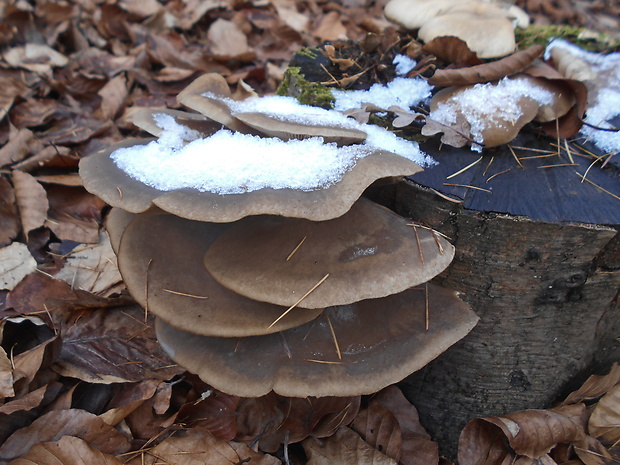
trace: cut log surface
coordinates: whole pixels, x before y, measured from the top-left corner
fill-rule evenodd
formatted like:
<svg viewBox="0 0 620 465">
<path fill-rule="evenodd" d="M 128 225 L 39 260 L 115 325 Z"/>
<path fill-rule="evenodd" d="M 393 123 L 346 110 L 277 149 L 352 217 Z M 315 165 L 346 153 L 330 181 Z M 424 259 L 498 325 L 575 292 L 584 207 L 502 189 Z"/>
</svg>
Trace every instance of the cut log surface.
<svg viewBox="0 0 620 465">
<path fill-rule="evenodd" d="M 571 381 L 587 374 L 596 360 L 602 365 L 619 358 L 618 333 L 620 314 L 616 301 L 620 287 L 620 200 L 580 178 L 575 172 L 584 173 L 592 161 L 574 155 L 575 166 L 539 168 L 553 163 L 547 158 L 521 160 L 522 169 L 510 153 L 496 151 L 494 161 L 488 166 L 493 153 L 488 154 L 472 168 L 451 179 L 445 178 L 481 157 L 466 150 L 445 147 L 435 152 L 424 146 L 440 163 L 394 187 L 395 207 L 400 214 L 431 226 L 450 237 L 457 250 L 453 264 L 437 279 L 442 285 L 459 291 L 481 319 L 476 328 L 464 339 L 425 368 L 402 383 L 406 394 L 419 410 L 422 422 L 447 455 L 454 457 L 459 433 L 466 422 L 474 418 L 533 408 L 549 407 L 570 385 Z M 620 195 L 620 184 L 617 169 L 602 170 L 597 167 L 588 172 L 588 179 L 615 195 Z M 472 186 L 487 190 L 444 185 L 448 183 Z M 508 170 L 487 182 L 489 176 Z"/>
</svg>

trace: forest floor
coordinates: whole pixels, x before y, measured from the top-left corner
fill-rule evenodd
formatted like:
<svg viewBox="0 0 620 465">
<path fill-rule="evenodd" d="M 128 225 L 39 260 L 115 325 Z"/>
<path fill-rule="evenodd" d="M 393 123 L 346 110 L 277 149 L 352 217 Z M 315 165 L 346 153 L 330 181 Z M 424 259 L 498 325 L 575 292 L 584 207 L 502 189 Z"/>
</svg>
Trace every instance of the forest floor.
<svg viewBox="0 0 620 465">
<path fill-rule="evenodd" d="M 415 464 L 450 463 L 437 455 L 437 446 L 415 420 L 415 410 L 394 387 L 386 390 L 371 403 L 358 397 L 301 401 L 270 395 L 257 399 L 245 399 L 217 392 L 172 362 L 157 343 L 151 319 L 127 294 L 102 225 L 108 206 L 83 188 L 76 169 L 81 158 L 130 137 L 144 136 L 130 121 L 140 107 L 179 108 L 175 96 L 192 80 L 205 73 L 221 73 L 233 88 L 242 80 L 262 95 L 273 93 L 282 80 L 290 58 L 303 47 L 314 47 L 327 41 L 360 40 L 369 33 L 380 34 L 396 28 L 383 17 L 384 2 L 256 0 L 252 1 L 192 0 L 166 2 L 122 0 L 14 1 L 0 1 L 0 108 L 0 260 L 5 263 L 0 270 L 0 304 L 0 463 L 60 463 L 64 464 L 173 463 L 181 464 L 302 463 L 314 455 L 313 463 L 343 463 L 345 451 L 355 451 L 356 463 L 392 463 Z M 618 432 L 586 435 L 573 419 L 584 416 L 584 400 L 598 399 L 609 391 L 608 403 L 618 404 L 620 372 L 615 368 L 608 377 L 595 380 L 553 414 L 568 436 L 548 438 L 553 443 L 566 444 L 539 463 L 619 463 L 619 454 L 607 445 L 614 442 Z M 517 0 L 537 25 L 569 25 L 601 32 L 620 42 L 620 7 L 615 1 Z M 304 441 L 304 449 L 282 447 L 311 437 L 330 438 L 333 456 L 318 460 L 326 452 L 313 439 Z M 513 420 L 524 428 L 540 419 L 520 417 Z M 567 445 L 579 439 L 583 454 Z M 388 428 L 379 435 L 369 433 L 373 426 Z M 601 412 L 598 427 L 612 422 Z M 538 452 L 522 447 L 524 457 Z M 392 459 L 377 451 L 387 447 Z M 353 429 L 338 428 L 352 423 Z"/>
</svg>

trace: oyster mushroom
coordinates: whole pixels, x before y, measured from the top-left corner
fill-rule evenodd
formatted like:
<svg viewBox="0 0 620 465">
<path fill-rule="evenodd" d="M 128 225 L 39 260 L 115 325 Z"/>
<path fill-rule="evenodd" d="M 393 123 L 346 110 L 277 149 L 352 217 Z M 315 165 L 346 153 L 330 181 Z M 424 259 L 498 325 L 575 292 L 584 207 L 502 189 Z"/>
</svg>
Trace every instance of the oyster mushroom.
<svg viewBox="0 0 620 465">
<path fill-rule="evenodd" d="M 509 8 L 502 8 L 498 3 L 473 1 L 441 0 L 391 0 L 386 6 L 384 12 L 387 19 L 410 29 L 419 29 L 418 37 L 427 43 L 438 37 L 449 36 L 455 36 L 465 41 L 470 49 L 476 53 L 481 58 L 495 58 L 504 56 L 513 52 L 515 48 L 514 26 L 526 27 L 529 23 L 529 19 L 526 13 L 514 5 Z"/>
<path fill-rule="evenodd" d="M 207 251 L 204 258 L 205 267 L 218 282 L 236 292 L 249 298 L 284 306 L 296 305 L 305 308 L 319 308 L 347 304 L 365 299 L 372 299 L 400 292 L 429 280 L 445 269 L 454 257 L 454 247 L 430 230 L 411 227 L 406 219 L 369 200 L 360 198 L 345 215 L 328 221 L 314 222 L 309 220 L 261 216 L 247 218 L 233 225 L 219 237 Z M 301 297 L 326 276 L 330 276 L 300 302 Z"/>
<path fill-rule="evenodd" d="M 275 324 L 270 326 L 287 308 L 248 299 L 221 286 L 212 278 L 203 265 L 203 256 L 213 241 L 223 232 L 230 228 L 228 224 L 209 223 L 192 221 L 163 213 L 137 215 L 129 224 L 124 231 L 118 252 L 118 266 L 126 286 L 136 301 L 155 315 L 178 329 L 202 335 L 232 337 L 267 334 L 300 325 L 316 318 L 323 310 L 300 309 L 289 312 Z"/>
<path fill-rule="evenodd" d="M 379 299 L 367 300 L 346 306 L 329 308 L 316 320 L 276 334 L 243 338 L 222 338 L 199 336 L 178 330 L 159 319 L 156 323 L 157 336 L 163 347 L 174 360 L 195 373 L 215 388 L 232 395 L 255 397 L 264 395 L 272 390 L 281 395 L 296 397 L 350 396 L 373 393 L 402 379 L 425 365 L 467 334 L 476 324 L 478 317 L 457 297 L 455 292 L 428 284 L 428 296 L 423 287 Z M 425 314 L 429 315 L 430 327 L 425 329 Z"/>
</svg>

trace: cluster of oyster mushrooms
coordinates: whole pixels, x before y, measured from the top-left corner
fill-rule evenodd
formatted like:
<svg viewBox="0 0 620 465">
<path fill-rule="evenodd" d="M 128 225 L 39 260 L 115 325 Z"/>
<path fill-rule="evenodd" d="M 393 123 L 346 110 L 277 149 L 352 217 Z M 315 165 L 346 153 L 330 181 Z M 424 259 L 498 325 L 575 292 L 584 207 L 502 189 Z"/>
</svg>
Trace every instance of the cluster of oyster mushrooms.
<svg viewBox="0 0 620 465">
<path fill-rule="evenodd" d="M 346 396 L 373 393 L 419 369 L 467 334 L 478 320 L 474 313 L 450 290 L 426 283 L 447 267 L 454 256 L 454 248 L 446 239 L 360 196 L 376 179 L 414 174 L 421 169 L 413 160 L 365 144 L 365 128 L 296 116 L 235 110 L 235 103 L 261 101 L 249 90 L 233 95 L 223 77 L 209 73 L 195 81 L 178 96 L 179 103 L 199 112 L 144 110 L 134 119 L 137 125 L 163 140 L 166 136 L 161 120 L 168 118 L 184 137 L 209 141 L 223 132 L 285 145 L 308 139 L 332 150 L 354 155 L 339 178 L 310 187 L 249 187 L 249 182 L 227 193 L 204 187 L 166 187 L 144 179 L 118 161 L 125 149 L 138 149 L 131 157 L 140 157 L 153 140 L 130 141 L 83 159 L 79 169 L 86 188 L 114 207 L 106 223 L 126 286 L 136 301 L 156 316 L 156 330 L 160 343 L 174 360 L 216 388 L 230 394 L 248 397 L 262 396 L 272 390 L 284 396 Z M 229 154 L 218 154 L 218 163 L 224 164 Z M 305 156 L 291 150 L 290 157 Z"/>
</svg>

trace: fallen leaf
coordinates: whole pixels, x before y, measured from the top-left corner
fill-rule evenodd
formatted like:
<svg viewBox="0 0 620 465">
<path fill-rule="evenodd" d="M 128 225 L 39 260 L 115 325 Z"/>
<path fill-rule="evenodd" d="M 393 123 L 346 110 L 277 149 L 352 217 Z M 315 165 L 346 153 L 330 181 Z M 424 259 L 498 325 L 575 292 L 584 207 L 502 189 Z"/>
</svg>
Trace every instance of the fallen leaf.
<svg viewBox="0 0 620 465">
<path fill-rule="evenodd" d="M 107 231 L 102 231 L 100 235 L 100 240 L 99 244 L 79 244 L 71 253 L 66 256 L 66 264 L 55 276 L 56 279 L 62 280 L 70 284 L 72 288 L 84 290 L 96 294 L 101 294 L 105 295 L 105 291 L 122 280 L 116 261 L 116 256 L 112 249 Z"/>
<path fill-rule="evenodd" d="M 352 424 L 352 428 L 368 443 L 384 454 L 400 462 L 402 446 L 401 429 L 398 421 L 388 408 L 381 404 L 375 401 L 371 401 L 367 407 L 359 412 Z"/>
<path fill-rule="evenodd" d="M 13 182 L 15 190 L 16 201 L 20 215 L 23 229 L 27 237 L 31 231 L 40 227 L 44 224 L 49 206 L 46 192 L 42 185 L 37 182 L 35 178 L 31 175 L 22 171 L 14 170 L 12 173 Z"/>
<path fill-rule="evenodd" d="M 454 147 L 462 147 L 471 141 L 470 125 L 462 114 L 456 114 L 456 122 L 453 126 L 448 126 L 432 119 L 427 117 L 425 119 L 425 123 L 421 130 L 421 134 L 427 136 L 431 136 L 442 132 L 441 142 Z"/>
<path fill-rule="evenodd" d="M 206 397 L 202 397 L 193 402 L 187 403 L 181 407 L 177 419 L 190 427 L 199 427 L 208 430 L 215 438 L 227 441 L 233 440 L 237 434 L 237 424 L 246 421 L 245 415 L 241 412 L 237 412 L 237 407 L 240 401 L 239 397 L 230 395 L 217 391 L 211 390 L 203 393 Z"/>
<path fill-rule="evenodd" d="M 235 465 L 243 463 L 250 463 L 254 465 L 279 465 L 280 461 L 275 457 L 255 452 L 244 445 L 231 443 L 216 439 L 206 429 L 194 428 L 193 429 L 177 431 L 174 435 L 169 437 L 150 450 L 143 452 L 138 456 L 126 463 L 130 465 L 154 465 L 158 463 L 173 463 L 177 465 Z"/>
<path fill-rule="evenodd" d="M 35 260 L 30 253 L 26 244 L 16 242 L 6 247 L 0 249 L 0 289 L 6 289 L 10 290 L 14 289 L 23 278 L 36 270 L 37 264 Z"/>
<path fill-rule="evenodd" d="M 57 441 L 64 436 L 75 436 L 83 440 L 91 447 L 108 454 L 116 454 L 126 452 L 130 447 L 128 439 L 115 429 L 93 414 L 83 410 L 74 409 L 59 411 L 51 411 L 33 421 L 31 425 L 21 429 L 12 434 L 0 448 L 0 460 L 11 460 L 19 457 L 26 453 L 36 444 L 51 441 Z"/>
<path fill-rule="evenodd" d="M 60 382 L 52 382 L 41 387 L 17 399 L 14 399 L 0 406 L 0 444 L 4 442 L 9 436 L 19 429 L 27 426 L 40 415 L 44 408 L 48 407 L 64 387 Z"/>
<path fill-rule="evenodd" d="M 329 41 L 344 40 L 348 39 L 347 30 L 342 23 L 340 14 L 336 11 L 330 11 L 330 12 L 321 17 L 313 29 L 312 34 L 317 37 L 322 41 Z"/>
<path fill-rule="evenodd" d="M 535 459 L 543 456 L 559 443 L 572 444 L 582 444 L 585 439 L 585 433 L 582 424 L 585 413 L 585 407 L 582 403 L 577 405 L 565 406 L 550 410 L 533 410 L 511 413 L 506 415 L 472 420 L 464 428 L 459 439 L 458 460 L 460 465 L 477 465 L 501 463 L 501 458 L 510 457 L 512 449 L 516 454 Z M 510 449 L 503 442 L 509 443 Z"/>
<path fill-rule="evenodd" d="M 590 376 L 579 389 L 571 393 L 567 397 L 562 403 L 562 405 L 567 405 L 582 402 L 585 400 L 592 400 L 601 397 L 605 394 L 620 382 L 620 367 L 618 363 L 614 363 L 611 368 L 608 374 L 603 376 L 595 375 Z"/>
<path fill-rule="evenodd" d="M 321 441 L 311 438 L 304 440 L 302 444 L 308 458 L 307 465 L 336 465 L 340 464 L 355 465 L 397 465 L 396 461 L 382 453 L 367 443 L 356 433 L 348 427 L 342 427 L 333 436 Z"/>
<path fill-rule="evenodd" d="M 0 166 L 3 166 L 17 162 L 25 158 L 32 153 L 35 153 L 42 148 L 42 144 L 36 140 L 31 130 L 23 128 L 17 131 L 11 131 L 9 142 L 0 149 Z"/>
<path fill-rule="evenodd" d="M 588 431 L 591 436 L 605 442 L 614 443 L 620 441 L 620 384 L 617 384 L 607 392 L 597 403 L 590 417 L 588 424 Z"/>
<path fill-rule="evenodd" d="M 112 426 L 116 426 L 128 415 L 135 410 L 145 401 L 152 398 L 155 394 L 162 381 L 153 379 L 148 379 L 137 383 L 127 383 L 121 386 L 121 391 L 114 396 L 107 404 L 107 410 L 99 416 L 104 422 Z"/>
<path fill-rule="evenodd" d="M 239 27 L 234 23 L 221 18 L 218 18 L 210 27 L 207 34 L 208 38 L 211 43 L 211 49 L 214 55 L 225 57 L 240 57 L 250 52 L 247 41 L 247 37 Z"/>
<path fill-rule="evenodd" d="M 21 227 L 16 204 L 14 190 L 5 177 L 0 177 L 0 247 L 3 247 L 11 243 L 18 235 Z"/>
<path fill-rule="evenodd" d="M 436 37 L 431 41 L 423 46 L 422 50 L 433 55 L 442 60 L 455 65 L 458 68 L 475 66 L 481 64 L 482 62 L 475 53 L 470 50 L 465 41 L 455 36 Z"/>
<path fill-rule="evenodd" d="M 15 394 L 13 387 L 13 371 L 11 362 L 7 356 L 4 348 L 0 347 L 0 401 L 7 397 L 13 397 Z"/>
<path fill-rule="evenodd" d="M 465 68 L 453 69 L 439 69 L 435 73 L 428 81 L 431 85 L 445 87 L 459 85 L 464 85 L 494 81 L 517 73 L 522 71 L 531 65 L 543 52 L 545 47 L 541 45 L 534 45 L 525 50 L 517 52 L 500 60 L 495 61 Z"/>
<path fill-rule="evenodd" d="M 0 76 L 0 121 L 2 121 L 13 105 L 17 97 L 27 97 L 30 93 L 28 86 L 23 82 L 7 75 L 8 77 Z"/>
<path fill-rule="evenodd" d="M 575 452 L 581 461 L 586 465 L 616 465 L 620 462 L 614 458 L 608 449 L 603 446 L 598 440 L 588 436 L 585 441 L 585 444 L 579 446 L 575 446 Z"/>
<path fill-rule="evenodd" d="M 61 335 L 63 342 L 62 352 L 54 368 L 61 375 L 77 378 L 88 382 L 106 384 L 124 382 L 136 382 L 146 379 L 168 380 L 184 371 L 170 360 L 158 343 L 152 325 L 152 318 L 145 323 L 144 310 L 136 306 L 103 311 L 95 311 L 80 317 L 76 323 L 62 328 Z"/>
<path fill-rule="evenodd" d="M 121 465 L 124 463 L 112 455 L 104 453 L 92 447 L 86 442 L 79 438 L 71 436 L 64 436 L 57 441 L 40 443 L 33 446 L 30 450 L 20 457 L 10 462 L 10 465 L 45 465 L 49 464 L 68 465 Z"/>
<path fill-rule="evenodd" d="M 67 57 L 48 46 L 43 44 L 38 44 L 30 43 L 23 46 L 13 47 L 4 52 L 3 57 L 10 66 L 21 68 L 38 73 L 45 74 L 50 73 L 53 67 L 61 67 L 66 65 L 69 61 Z"/>
<path fill-rule="evenodd" d="M 102 119 L 114 119 L 122 110 L 127 100 L 129 92 L 126 78 L 122 75 L 118 75 L 106 83 L 98 92 L 102 99 L 100 109 Z"/>
</svg>

